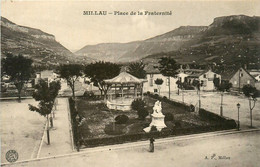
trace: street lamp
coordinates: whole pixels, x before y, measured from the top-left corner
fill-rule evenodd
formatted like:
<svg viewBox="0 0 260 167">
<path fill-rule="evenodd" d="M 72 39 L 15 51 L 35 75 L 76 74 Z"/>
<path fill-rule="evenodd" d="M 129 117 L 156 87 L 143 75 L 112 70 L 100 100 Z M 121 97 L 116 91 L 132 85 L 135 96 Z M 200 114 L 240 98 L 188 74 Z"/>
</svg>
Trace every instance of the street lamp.
<svg viewBox="0 0 260 167">
<path fill-rule="evenodd" d="M 237 103 L 238 113 L 238 124 L 237 128 L 238 132 L 240 128 L 239 115 L 239 111 L 240 105 L 241 104 Z"/>
</svg>

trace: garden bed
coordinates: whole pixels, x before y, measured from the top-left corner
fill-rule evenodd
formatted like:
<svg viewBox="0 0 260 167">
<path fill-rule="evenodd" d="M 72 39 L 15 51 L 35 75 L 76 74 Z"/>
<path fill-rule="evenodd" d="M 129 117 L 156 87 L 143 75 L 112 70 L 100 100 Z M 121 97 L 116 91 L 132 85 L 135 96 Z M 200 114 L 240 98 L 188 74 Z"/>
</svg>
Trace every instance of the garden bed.
<svg viewBox="0 0 260 167">
<path fill-rule="evenodd" d="M 190 107 L 183 104 L 178 103 L 169 101 L 165 98 L 160 97 L 162 102 L 162 111 L 164 115 L 168 114 L 172 114 L 174 120 L 165 122 L 167 128 L 165 128 L 160 132 L 155 131 L 150 133 L 146 133 L 142 130 L 149 125 L 151 121 L 151 117 L 149 116 L 144 120 L 138 119 L 137 112 L 133 110 L 125 111 L 109 110 L 103 102 L 102 100 L 91 100 L 80 98 L 76 99 L 75 103 L 76 111 L 81 119 L 85 118 L 79 127 L 74 131 L 78 131 L 77 136 L 82 147 L 90 147 L 102 145 L 117 144 L 119 143 L 130 142 L 141 140 L 145 140 L 151 137 L 159 138 L 163 137 L 197 133 L 213 131 L 233 128 L 235 127 L 234 122 L 229 121 L 225 121 L 225 118 L 221 119 L 216 119 L 216 115 L 214 119 L 206 117 L 211 114 L 204 114 L 208 111 L 203 111 L 204 116 L 200 116 L 199 113 L 191 112 Z M 153 106 L 158 98 L 154 97 L 146 96 L 144 100 L 146 104 L 146 108 L 150 114 L 153 112 Z M 115 118 L 119 115 L 123 114 L 129 118 L 127 122 L 123 124 L 119 124 L 115 123 Z M 227 122 L 230 123 L 230 127 L 226 125 Z"/>
</svg>

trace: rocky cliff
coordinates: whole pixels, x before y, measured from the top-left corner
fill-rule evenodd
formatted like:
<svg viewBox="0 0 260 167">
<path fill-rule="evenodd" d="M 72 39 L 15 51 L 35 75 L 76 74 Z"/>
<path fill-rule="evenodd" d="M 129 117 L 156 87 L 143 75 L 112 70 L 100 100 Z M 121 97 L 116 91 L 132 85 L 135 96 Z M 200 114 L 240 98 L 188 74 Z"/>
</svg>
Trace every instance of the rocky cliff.
<svg viewBox="0 0 260 167">
<path fill-rule="evenodd" d="M 16 55 L 19 54 L 23 54 L 24 56 L 32 58 L 34 60 L 34 64 L 44 65 L 48 64 L 53 65 L 57 65 L 61 63 L 75 62 L 74 55 L 67 49 L 55 40 L 55 36 L 44 32 L 38 29 L 22 26 L 16 24 L 1 16 L 1 57 L 5 57 L 7 53 L 12 53 Z"/>
</svg>

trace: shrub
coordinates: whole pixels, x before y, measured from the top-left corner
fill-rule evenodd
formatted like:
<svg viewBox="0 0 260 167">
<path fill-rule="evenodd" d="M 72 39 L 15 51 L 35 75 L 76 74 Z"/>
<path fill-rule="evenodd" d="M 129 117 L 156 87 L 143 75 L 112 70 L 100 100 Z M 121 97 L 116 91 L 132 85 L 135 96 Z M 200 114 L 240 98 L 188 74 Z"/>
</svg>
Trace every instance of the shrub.
<svg viewBox="0 0 260 167">
<path fill-rule="evenodd" d="M 165 115 L 164 122 L 169 121 L 173 121 L 174 119 L 173 114 L 171 113 L 165 113 Z"/>
<path fill-rule="evenodd" d="M 129 120 L 128 116 L 124 115 L 119 115 L 115 118 L 116 124 L 124 124 Z"/>
<path fill-rule="evenodd" d="M 132 109 L 138 111 L 144 109 L 145 105 L 145 102 L 141 99 L 136 99 L 132 102 L 131 107 Z"/>
<path fill-rule="evenodd" d="M 253 96 L 251 97 L 255 98 L 259 95 L 257 95 L 258 93 L 257 89 L 254 87 L 248 84 L 249 85 L 244 85 L 242 89 L 242 90 L 246 97 L 247 96 L 248 97 Z"/>
<path fill-rule="evenodd" d="M 85 98 L 92 99 L 95 97 L 94 93 L 91 91 L 85 91 L 83 95 Z"/>
<path fill-rule="evenodd" d="M 163 96 L 163 101 L 166 101 L 167 99 L 167 97 L 165 96 Z"/>
<path fill-rule="evenodd" d="M 146 108 L 145 107 L 145 102 L 141 99 L 136 99 L 132 102 L 131 106 L 133 110 L 136 110 L 138 115 L 139 119 L 144 120 L 146 116 L 150 115 L 149 114 Z"/>
<path fill-rule="evenodd" d="M 144 108 L 142 109 L 137 111 L 139 119 L 144 120 L 146 116 L 147 117 L 149 114 L 149 113 L 146 108 Z"/>
</svg>

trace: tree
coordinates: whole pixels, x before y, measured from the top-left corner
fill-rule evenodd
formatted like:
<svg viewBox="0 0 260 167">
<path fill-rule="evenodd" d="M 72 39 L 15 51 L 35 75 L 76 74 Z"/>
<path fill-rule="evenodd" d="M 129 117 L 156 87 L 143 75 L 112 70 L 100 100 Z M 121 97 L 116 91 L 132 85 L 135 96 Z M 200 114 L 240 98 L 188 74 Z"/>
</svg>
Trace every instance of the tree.
<svg viewBox="0 0 260 167">
<path fill-rule="evenodd" d="M 195 78 L 192 83 L 192 84 L 197 90 L 197 95 L 199 93 L 200 89 L 200 87 L 201 85 L 199 80 L 195 80 Z"/>
<path fill-rule="evenodd" d="M 213 79 L 214 87 L 217 88 L 220 86 L 220 79 L 216 77 Z"/>
<path fill-rule="evenodd" d="M 217 89 L 217 90 L 221 92 L 221 98 L 220 113 L 221 117 L 223 114 L 223 96 L 225 91 L 229 91 L 232 86 L 232 83 L 226 82 L 227 81 L 222 81 L 220 84 L 219 81 L 220 83 L 219 78 L 218 80 L 214 78 L 214 79 L 213 81 L 215 86 Z M 214 83 L 214 80 L 216 81 Z"/>
<path fill-rule="evenodd" d="M 177 73 L 177 70 L 179 67 L 177 63 L 173 58 L 167 57 L 162 57 L 159 61 L 159 68 L 160 72 L 165 76 L 168 76 L 169 92 L 169 100 L 170 98 L 170 77 L 177 77 L 175 76 L 179 73 Z"/>
<path fill-rule="evenodd" d="M 257 96 L 257 89 L 254 87 L 248 84 L 248 85 L 243 86 L 242 90 L 245 96 L 248 97 L 256 98 Z"/>
<path fill-rule="evenodd" d="M 23 88 L 25 82 L 28 81 L 33 73 L 32 66 L 33 61 L 31 59 L 23 57 L 20 53 L 18 56 L 15 56 L 11 54 L 7 54 L 7 57 L 3 59 L 2 60 L 1 64 L 4 75 L 5 74 L 9 76 L 10 76 L 10 80 L 13 82 L 16 87 L 18 91 L 18 95 L 19 101 L 20 103 L 21 97 L 21 92 Z"/>
<path fill-rule="evenodd" d="M 51 114 L 54 103 L 54 101 L 58 94 L 58 92 L 60 88 L 60 83 L 54 81 L 49 84 L 45 81 L 40 79 L 39 84 L 35 85 L 35 90 L 36 90 L 33 94 L 33 98 L 37 101 L 39 101 L 38 107 L 29 104 L 29 110 L 37 112 L 41 115 L 47 118 L 47 136 L 48 144 L 50 144 L 49 129 L 49 114 Z"/>
<path fill-rule="evenodd" d="M 252 112 L 255 106 L 256 100 L 257 100 L 256 97 L 258 96 L 258 92 L 256 88 L 248 84 L 248 85 L 243 86 L 242 90 L 245 96 L 248 97 L 249 102 L 250 116 L 251 123 L 250 127 L 252 127 Z"/>
<path fill-rule="evenodd" d="M 136 63 L 131 63 L 128 67 L 128 68 L 127 72 L 134 76 L 138 78 L 145 78 L 146 76 L 146 71 L 144 70 L 145 66 L 142 62 L 134 62 Z"/>
<path fill-rule="evenodd" d="M 179 89 L 183 90 L 182 91 L 182 100 L 184 103 L 184 89 L 186 84 L 187 86 L 187 83 L 183 82 L 182 82 L 179 80 L 176 81 L 176 82 L 178 89 L 178 96 L 179 94 Z"/>
<path fill-rule="evenodd" d="M 75 83 L 78 79 L 81 75 L 82 77 L 82 66 L 78 64 L 64 64 L 66 65 L 61 65 L 58 70 L 58 72 L 60 75 L 60 77 L 66 80 L 72 91 L 72 95 L 74 99 L 75 97 Z"/>
<path fill-rule="evenodd" d="M 232 83 L 226 81 L 222 81 L 217 87 L 217 90 L 223 92 L 228 91 L 226 92 L 230 91 L 231 86 L 232 88 Z"/>
<path fill-rule="evenodd" d="M 192 85 L 197 88 L 197 93 L 199 97 L 199 103 L 198 101 L 199 105 L 199 110 L 201 108 L 201 104 L 200 95 L 200 87 L 201 87 L 203 83 L 199 83 L 201 82 L 198 80 L 193 80 Z"/>
<path fill-rule="evenodd" d="M 84 72 L 86 76 L 90 78 L 91 82 L 93 82 L 95 87 L 96 85 L 99 89 L 102 95 L 104 94 L 105 99 L 109 88 L 111 85 L 105 83 L 104 80 L 106 79 L 110 79 L 120 74 L 120 67 L 118 64 L 107 62 L 100 61 L 98 62 L 92 63 L 86 66 Z"/>
<path fill-rule="evenodd" d="M 160 94 L 160 84 L 161 86 L 163 84 L 163 80 L 161 78 L 157 78 L 155 81 L 155 84 L 157 85 L 159 92 L 159 96 Z"/>
</svg>

